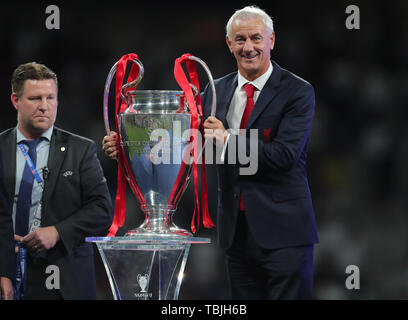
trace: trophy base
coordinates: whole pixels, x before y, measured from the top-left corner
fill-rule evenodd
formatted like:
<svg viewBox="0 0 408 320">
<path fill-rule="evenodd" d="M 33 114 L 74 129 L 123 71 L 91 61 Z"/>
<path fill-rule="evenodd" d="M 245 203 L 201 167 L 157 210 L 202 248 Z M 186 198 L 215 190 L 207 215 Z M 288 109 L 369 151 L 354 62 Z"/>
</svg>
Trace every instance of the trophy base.
<svg viewBox="0 0 408 320">
<path fill-rule="evenodd" d="M 124 236 L 127 237 L 148 236 L 163 237 L 191 237 L 192 233 L 185 229 L 179 228 L 175 225 L 170 228 L 171 229 L 165 230 L 154 230 L 146 228 L 140 227 L 128 231 Z"/>
<path fill-rule="evenodd" d="M 125 235 L 125 237 L 147 236 L 164 237 L 191 237 L 192 233 L 185 229 L 180 228 L 171 221 L 172 215 L 168 215 L 167 217 L 163 214 L 159 214 L 146 214 L 146 218 L 142 225 L 137 228 L 128 231 Z"/>
</svg>

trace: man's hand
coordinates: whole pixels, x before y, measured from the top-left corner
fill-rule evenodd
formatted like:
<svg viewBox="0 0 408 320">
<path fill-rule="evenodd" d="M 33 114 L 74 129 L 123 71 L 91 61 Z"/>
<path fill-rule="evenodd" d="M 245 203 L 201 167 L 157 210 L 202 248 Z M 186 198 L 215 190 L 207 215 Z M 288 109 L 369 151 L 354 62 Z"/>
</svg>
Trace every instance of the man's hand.
<svg viewBox="0 0 408 320">
<path fill-rule="evenodd" d="M 212 116 L 209 116 L 205 121 L 203 125 L 204 125 L 204 138 L 209 140 L 215 142 L 217 146 L 222 147 L 224 146 L 226 138 L 227 138 L 228 134 L 227 130 L 224 127 L 222 122 L 216 118 Z"/>
<path fill-rule="evenodd" d="M 1 300 L 13 300 L 13 297 L 14 293 L 11 279 L 10 279 L 6 277 L 0 277 L 0 294 Z"/>
<path fill-rule="evenodd" d="M 23 237 L 18 235 L 14 234 L 14 240 L 18 242 L 21 242 L 23 239 Z M 19 248 L 16 244 L 15 249 L 15 253 L 18 253 L 19 249 Z"/>
<path fill-rule="evenodd" d="M 111 159 L 116 159 L 117 157 L 118 152 L 117 141 L 117 133 L 113 131 L 110 131 L 109 135 L 104 137 L 102 143 L 102 148 L 106 156 Z"/>
<path fill-rule="evenodd" d="M 61 239 L 57 230 L 54 226 L 49 226 L 51 227 L 46 227 L 40 228 L 30 233 L 22 238 L 21 242 L 25 247 L 34 251 L 38 253 L 45 250 L 48 250 L 54 247 L 56 243 Z"/>
</svg>

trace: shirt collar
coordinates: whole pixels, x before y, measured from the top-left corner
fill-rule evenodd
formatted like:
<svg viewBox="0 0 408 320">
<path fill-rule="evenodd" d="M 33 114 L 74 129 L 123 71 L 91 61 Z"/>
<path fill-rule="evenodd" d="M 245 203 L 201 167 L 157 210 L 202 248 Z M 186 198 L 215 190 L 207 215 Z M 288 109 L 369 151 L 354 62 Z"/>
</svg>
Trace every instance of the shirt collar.
<svg viewBox="0 0 408 320">
<path fill-rule="evenodd" d="M 44 132 L 41 136 L 42 137 L 49 141 L 51 140 L 52 133 L 53 131 L 53 127 L 55 126 L 51 126 L 48 130 Z M 18 126 L 16 127 L 17 131 L 17 144 L 25 140 L 27 140 L 26 138 L 21 132 L 18 128 Z"/>
<path fill-rule="evenodd" d="M 238 88 L 240 89 L 242 88 L 244 84 L 249 83 L 255 86 L 257 90 L 261 91 L 269 78 L 271 75 L 273 71 L 273 66 L 271 62 L 270 62 L 269 66 L 266 72 L 254 80 L 252 81 L 247 80 L 244 76 L 241 75 L 239 71 L 238 72 Z"/>
</svg>

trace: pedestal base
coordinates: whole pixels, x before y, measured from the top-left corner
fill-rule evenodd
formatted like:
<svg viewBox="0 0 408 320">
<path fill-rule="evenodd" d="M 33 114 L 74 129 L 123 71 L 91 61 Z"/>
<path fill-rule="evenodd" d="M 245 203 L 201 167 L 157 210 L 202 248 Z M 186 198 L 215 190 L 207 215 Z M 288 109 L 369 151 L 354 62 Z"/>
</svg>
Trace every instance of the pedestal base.
<svg viewBox="0 0 408 320">
<path fill-rule="evenodd" d="M 86 242 L 95 242 L 98 249 L 108 276 L 114 299 L 117 300 L 177 300 L 191 244 L 204 243 L 211 243 L 211 239 L 207 238 L 183 237 L 148 235 L 143 236 L 125 237 L 108 237 L 86 238 Z"/>
</svg>

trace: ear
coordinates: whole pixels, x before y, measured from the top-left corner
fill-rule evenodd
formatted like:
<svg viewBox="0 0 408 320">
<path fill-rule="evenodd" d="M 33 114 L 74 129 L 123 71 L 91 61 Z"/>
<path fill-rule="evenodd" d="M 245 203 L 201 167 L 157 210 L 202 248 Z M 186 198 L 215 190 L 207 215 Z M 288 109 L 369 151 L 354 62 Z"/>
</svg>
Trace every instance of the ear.
<svg viewBox="0 0 408 320">
<path fill-rule="evenodd" d="M 273 31 L 270 37 L 271 45 L 270 47 L 271 51 L 274 49 L 275 39 L 275 34 Z"/>
<path fill-rule="evenodd" d="M 10 98 L 12 103 L 16 110 L 18 110 L 18 106 L 19 98 L 16 93 L 12 92 L 14 93 L 12 93 Z"/>
<path fill-rule="evenodd" d="M 229 36 L 226 36 L 226 43 L 229 48 L 229 49 L 231 53 L 233 52 L 232 49 L 232 41 L 229 41 L 231 40 L 227 37 Z"/>
</svg>

